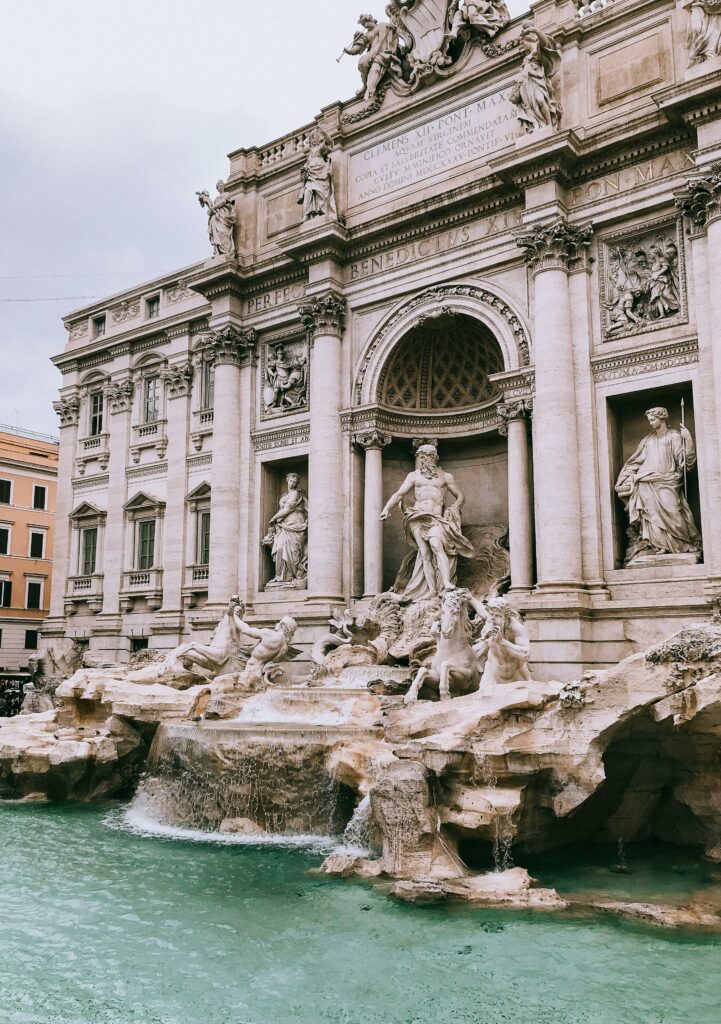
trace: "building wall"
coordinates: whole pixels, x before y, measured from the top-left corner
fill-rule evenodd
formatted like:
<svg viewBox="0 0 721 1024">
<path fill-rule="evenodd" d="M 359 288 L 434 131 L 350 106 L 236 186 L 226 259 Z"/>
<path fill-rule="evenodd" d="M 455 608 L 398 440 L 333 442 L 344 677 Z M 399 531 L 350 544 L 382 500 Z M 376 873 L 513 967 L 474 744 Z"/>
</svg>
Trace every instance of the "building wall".
<svg viewBox="0 0 721 1024">
<path fill-rule="evenodd" d="M 28 647 L 26 632 L 33 634 L 39 630 L 50 609 L 58 462 L 58 444 L 44 437 L 0 427 L 0 481 L 9 481 L 11 490 L 9 503 L 0 503 L 0 531 L 7 529 L 9 533 L 8 552 L 0 555 L 0 579 L 7 579 L 12 586 L 10 607 L 0 607 L 0 667 L 11 672 L 25 667 L 34 648 L 32 642 Z M 28 582 L 40 582 L 42 590 L 39 610 L 28 609 Z M 31 551 L 31 534 L 42 534 L 44 538 L 42 558 Z M 35 508 L 35 487 L 45 487 L 45 508 Z"/>
</svg>

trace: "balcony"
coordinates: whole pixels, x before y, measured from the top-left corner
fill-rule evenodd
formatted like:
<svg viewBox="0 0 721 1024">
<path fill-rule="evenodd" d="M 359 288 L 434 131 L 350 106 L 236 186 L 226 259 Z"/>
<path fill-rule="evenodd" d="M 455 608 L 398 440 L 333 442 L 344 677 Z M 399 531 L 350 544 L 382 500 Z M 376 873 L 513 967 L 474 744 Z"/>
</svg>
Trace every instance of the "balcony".
<svg viewBox="0 0 721 1024">
<path fill-rule="evenodd" d="M 91 575 L 68 577 L 67 588 L 64 601 L 66 614 L 71 616 L 77 614 L 81 605 L 85 603 L 91 613 L 96 614 L 102 610 L 103 598 L 103 585 L 104 577 L 102 573 L 96 573 Z"/>
<path fill-rule="evenodd" d="M 184 583 L 182 590 L 184 604 L 186 608 L 191 609 L 197 606 L 198 597 L 207 595 L 209 582 L 209 565 L 194 565 L 186 568 Z"/>
<path fill-rule="evenodd" d="M 158 611 L 162 605 L 163 597 L 162 583 L 163 579 L 163 569 L 153 568 L 146 570 L 126 570 L 123 574 L 123 584 L 121 592 L 121 609 L 126 612 L 133 611 L 137 600 L 144 599 L 150 611 Z"/>
<path fill-rule="evenodd" d="M 199 452 L 203 450 L 205 439 L 213 434 L 214 424 L 214 409 L 206 409 L 193 412 L 193 416 L 190 437 L 195 450 Z"/>
<path fill-rule="evenodd" d="M 159 460 L 164 459 L 167 449 L 168 442 L 167 433 L 167 420 L 157 420 L 153 422 L 137 424 L 132 427 L 132 434 L 130 446 L 130 453 L 132 461 L 136 464 L 140 462 L 141 455 L 144 450 L 155 450 Z"/>
<path fill-rule="evenodd" d="M 105 432 L 100 434 L 87 437 L 79 440 L 77 456 L 77 471 L 80 476 L 85 476 L 88 464 L 96 460 L 98 461 L 100 470 L 104 472 L 107 468 L 110 456 L 109 443 L 109 433 Z"/>
</svg>

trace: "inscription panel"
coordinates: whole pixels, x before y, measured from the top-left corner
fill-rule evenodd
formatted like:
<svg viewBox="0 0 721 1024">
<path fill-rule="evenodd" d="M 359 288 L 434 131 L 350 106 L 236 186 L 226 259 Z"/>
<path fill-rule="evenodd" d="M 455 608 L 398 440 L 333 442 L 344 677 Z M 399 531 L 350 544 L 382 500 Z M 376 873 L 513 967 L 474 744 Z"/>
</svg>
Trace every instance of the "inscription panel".
<svg viewBox="0 0 721 1024">
<path fill-rule="evenodd" d="M 371 200 L 377 201 L 435 176 L 458 168 L 471 161 L 477 162 L 495 151 L 513 142 L 520 134 L 515 107 L 510 102 L 511 89 L 507 88 L 437 117 L 425 123 L 352 155 L 350 159 L 348 197 L 349 207 L 357 206 Z"/>
</svg>

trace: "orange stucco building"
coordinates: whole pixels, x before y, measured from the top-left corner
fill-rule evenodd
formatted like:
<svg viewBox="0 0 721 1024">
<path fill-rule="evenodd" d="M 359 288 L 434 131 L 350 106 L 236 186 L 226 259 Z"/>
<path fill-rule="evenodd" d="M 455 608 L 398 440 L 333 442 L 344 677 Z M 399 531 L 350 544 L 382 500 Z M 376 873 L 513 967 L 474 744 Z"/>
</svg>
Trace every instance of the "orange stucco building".
<svg viewBox="0 0 721 1024">
<path fill-rule="evenodd" d="M 27 667 L 29 657 L 37 647 L 39 629 L 49 610 L 58 464 L 58 443 L 49 437 L 0 424 L 0 672 L 12 673 Z"/>
</svg>

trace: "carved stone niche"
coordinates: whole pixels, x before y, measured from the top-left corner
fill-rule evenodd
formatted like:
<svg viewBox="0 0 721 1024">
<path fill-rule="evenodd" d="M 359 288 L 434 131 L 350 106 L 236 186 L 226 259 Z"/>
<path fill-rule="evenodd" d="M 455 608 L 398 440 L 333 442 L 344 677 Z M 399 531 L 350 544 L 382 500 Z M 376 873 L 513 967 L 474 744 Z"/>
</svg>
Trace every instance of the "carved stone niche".
<svg viewBox="0 0 721 1024">
<path fill-rule="evenodd" d="M 259 572 L 259 591 L 307 590 L 307 531 L 308 461 L 306 456 L 265 462 L 262 471 L 261 500 L 261 546 Z M 290 507 L 287 502 L 289 484 L 288 477 L 292 473 L 298 477 L 297 488 L 304 498 L 298 506 Z M 276 524 L 272 523 L 273 518 L 280 514 L 281 518 Z M 289 511 L 287 518 L 282 515 L 284 510 Z"/>
<path fill-rule="evenodd" d="M 653 221 L 637 229 L 603 237 L 599 240 L 601 304 L 603 340 L 609 341 L 659 330 L 688 322 L 684 242 L 681 219 L 664 218 Z"/>
<path fill-rule="evenodd" d="M 309 404 L 309 355 L 307 338 L 269 341 L 262 348 L 262 390 L 261 419 L 266 420 L 307 411 Z"/>
</svg>

